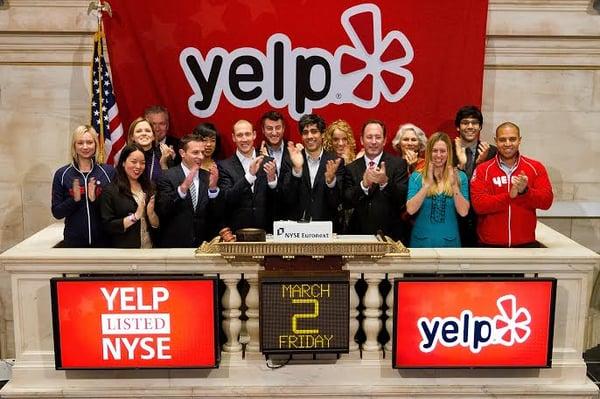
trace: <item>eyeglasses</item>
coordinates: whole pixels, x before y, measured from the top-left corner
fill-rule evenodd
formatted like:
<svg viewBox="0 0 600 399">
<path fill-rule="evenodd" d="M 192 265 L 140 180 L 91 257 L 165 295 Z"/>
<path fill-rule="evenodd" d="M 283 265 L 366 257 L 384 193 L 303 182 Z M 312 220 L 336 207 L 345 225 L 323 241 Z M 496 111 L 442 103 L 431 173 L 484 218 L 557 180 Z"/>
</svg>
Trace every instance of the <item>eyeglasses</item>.
<svg viewBox="0 0 600 399">
<path fill-rule="evenodd" d="M 479 126 L 480 124 L 480 122 L 476 119 L 462 119 L 460 122 L 461 125 L 469 126 L 467 125 Z"/>
<path fill-rule="evenodd" d="M 308 134 L 309 133 L 314 134 L 312 135 L 320 133 L 320 130 L 316 129 L 318 128 L 313 128 L 311 129 L 304 129 L 301 134 L 304 135 Z"/>
</svg>

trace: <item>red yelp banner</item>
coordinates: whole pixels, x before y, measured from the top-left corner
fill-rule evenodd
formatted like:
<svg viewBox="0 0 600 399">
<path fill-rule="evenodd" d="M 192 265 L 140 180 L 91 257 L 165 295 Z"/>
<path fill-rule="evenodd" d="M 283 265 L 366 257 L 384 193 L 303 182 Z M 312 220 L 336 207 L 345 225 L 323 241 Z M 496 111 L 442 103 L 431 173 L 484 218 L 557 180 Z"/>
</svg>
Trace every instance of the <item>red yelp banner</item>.
<svg viewBox="0 0 600 399">
<path fill-rule="evenodd" d="M 481 99 L 487 8 L 486 0 L 457 0 L 450 2 L 431 2 L 418 0 L 365 2 L 279 1 L 193 1 L 124 0 L 112 2 L 113 16 L 104 20 L 117 101 L 126 126 L 150 104 L 166 105 L 171 114 L 171 134 L 181 137 L 202 121 L 214 122 L 222 133 L 226 154 L 232 151 L 230 134 L 232 123 L 241 118 L 257 123 L 264 111 L 278 109 L 286 116 L 289 139 L 298 140 L 296 120 L 304 113 L 319 113 L 328 123 L 340 118 L 348 120 L 357 135 L 365 120 L 375 118 L 383 120 L 393 135 L 400 123 L 413 122 L 429 133 L 439 130 L 454 133 L 453 120 L 456 109 L 467 104 L 480 105 Z"/>
<path fill-rule="evenodd" d="M 216 279 L 138 280 L 57 279 L 52 281 L 52 288 L 56 362 L 57 368 L 73 369 L 98 368 L 193 368 L 215 367 L 217 362 L 215 310 L 216 305 L 214 300 Z"/>
<path fill-rule="evenodd" d="M 394 321 L 394 339 L 393 366 L 398 368 L 497 367 L 549 367 L 551 359 L 556 279 L 474 280 L 435 280 L 423 281 L 407 279 L 395 281 L 396 295 Z"/>
</svg>

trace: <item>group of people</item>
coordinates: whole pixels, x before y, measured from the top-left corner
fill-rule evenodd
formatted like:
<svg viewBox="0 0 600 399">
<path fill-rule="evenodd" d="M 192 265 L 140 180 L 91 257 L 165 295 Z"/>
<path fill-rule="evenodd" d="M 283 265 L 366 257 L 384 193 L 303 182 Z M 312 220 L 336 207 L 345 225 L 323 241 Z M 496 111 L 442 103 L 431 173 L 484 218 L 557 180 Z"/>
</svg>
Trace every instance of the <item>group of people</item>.
<svg viewBox="0 0 600 399">
<path fill-rule="evenodd" d="M 435 247 L 488 246 L 512 247 L 535 246 L 536 208 L 549 209 L 553 199 L 552 187 L 543 164 L 520 154 L 521 133 L 517 124 L 507 121 L 496 128 L 495 146 L 479 140 L 484 117 L 476 106 L 465 106 L 458 110 L 454 121 L 458 135 L 454 141 L 444 132 L 432 133 L 429 138 L 414 124 L 402 124 L 391 142 L 397 154 L 384 151 L 388 136 L 385 124 L 378 120 L 365 121 L 361 131 L 359 153 L 352 128 L 345 120 L 336 120 L 328 126 L 318 114 L 305 114 L 298 121 L 301 144 L 286 140 L 284 118 L 278 111 L 269 111 L 259 120 L 263 138 L 258 146 L 257 133 L 251 122 L 239 119 L 232 127 L 232 139 L 236 152 L 225 160 L 215 160 L 220 144 L 220 134 L 214 124 L 203 122 L 179 140 L 169 136 L 169 113 L 163 106 L 152 106 L 131 124 L 125 146 L 115 167 L 97 163 L 98 137 L 92 126 L 79 126 L 73 133 L 71 148 L 72 162 L 59 169 L 54 176 L 52 192 L 52 213 L 57 219 L 65 218 L 64 245 L 70 247 L 112 247 L 135 248 L 166 247 L 194 247 L 220 234 L 228 240 L 231 234 L 222 233 L 250 227 L 270 231 L 274 220 L 332 221 L 335 232 L 343 234 L 383 234 L 414 247 Z"/>
</svg>

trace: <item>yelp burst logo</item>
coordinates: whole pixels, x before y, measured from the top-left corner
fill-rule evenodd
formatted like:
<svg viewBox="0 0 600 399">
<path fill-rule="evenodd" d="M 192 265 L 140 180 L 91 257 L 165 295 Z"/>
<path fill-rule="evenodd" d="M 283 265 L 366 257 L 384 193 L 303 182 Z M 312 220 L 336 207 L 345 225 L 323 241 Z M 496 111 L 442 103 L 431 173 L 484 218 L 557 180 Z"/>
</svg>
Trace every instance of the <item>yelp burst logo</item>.
<svg viewBox="0 0 600 399">
<path fill-rule="evenodd" d="M 419 345 L 421 352 L 428 353 L 434 351 L 438 344 L 447 347 L 454 347 L 458 345 L 468 348 L 473 353 L 478 353 L 485 347 L 491 345 L 502 345 L 508 347 L 526 342 L 531 333 L 530 327 L 531 317 L 529 310 L 523 307 L 517 307 L 516 295 L 508 294 L 497 299 L 496 303 L 499 314 L 493 317 L 477 316 L 470 310 L 463 310 L 459 317 L 435 317 L 431 319 L 424 317 L 418 319 L 417 324 L 422 340 Z"/>
<path fill-rule="evenodd" d="M 215 113 L 223 94 L 232 105 L 242 108 L 253 108 L 267 102 L 274 108 L 288 107 L 289 113 L 296 121 L 303 114 L 330 104 L 353 104 L 362 108 L 375 108 L 383 97 L 387 102 L 398 102 L 408 93 L 413 83 L 413 75 L 407 67 L 414 58 L 413 48 L 406 35 L 395 29 L 383 35 L 381 11 L 376 4 L 366 3 L 349 8 L 342 13 L 340 22 L 351 44 L 339 45 L 333 53 L 318 47 L 309 48 L 293 47 L 291 38 L 283 33 L 275 33 L 267 40 L 265 52 L 249 47 L 238 48 L 230 52 L 220 47 L 214 47 L 205 54 L 193 46 L 183 49 L 179 57 L 180 65 L 193 92 L 188 101 L 188 108 L 193 115 L 200 117 L 210 117 Z"/>
</svg>

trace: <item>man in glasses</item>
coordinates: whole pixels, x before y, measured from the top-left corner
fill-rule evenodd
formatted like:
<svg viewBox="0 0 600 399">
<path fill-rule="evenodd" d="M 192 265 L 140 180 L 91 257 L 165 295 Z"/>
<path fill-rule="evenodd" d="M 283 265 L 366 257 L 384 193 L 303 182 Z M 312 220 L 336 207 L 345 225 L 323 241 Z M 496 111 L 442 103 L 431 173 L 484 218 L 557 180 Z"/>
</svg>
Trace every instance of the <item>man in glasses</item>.
<svg viewBox="0 0 600 399">
<path fill-rule="evenodd" d="M 468 178 L 470 180 L 477 165 L 492 158 L 496 155 L 497 151 L 496 147 L 484 141 L 481 141 L 480 136 L 483 123 L 483 116 L 479 108 L 471 105 L 461 107 L 456 114 L 455 121 L 455 126 L 459 135 L 455 140 L 455 158 L 458 168 L 464 171 Z M 475 213 L 471 207 L 467 216 L 459 220 L 459 228 L 463 247 L 473 247 L 477 245 L 477 240 L 476 227 L 477 223 Z"/>
</svg>

